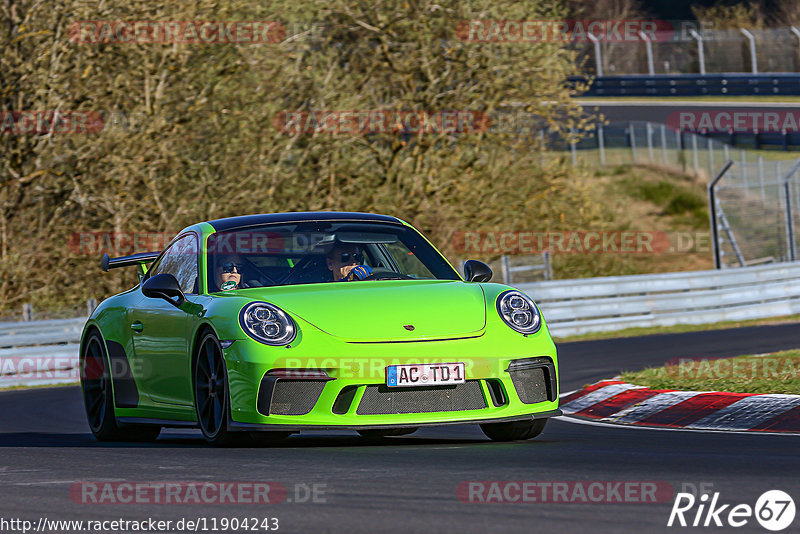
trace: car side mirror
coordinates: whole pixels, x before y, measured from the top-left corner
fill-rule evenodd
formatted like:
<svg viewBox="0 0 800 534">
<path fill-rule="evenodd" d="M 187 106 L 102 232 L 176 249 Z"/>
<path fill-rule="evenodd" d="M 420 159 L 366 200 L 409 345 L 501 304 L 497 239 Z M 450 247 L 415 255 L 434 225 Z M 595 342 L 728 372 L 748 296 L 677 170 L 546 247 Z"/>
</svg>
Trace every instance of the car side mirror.
<svg viewBox="0 0 800 534">
<path fill-rule="evenodd" d="M 146 297 L 153 298 L 161 298 L 166 300 L 177 307 L 181 305 L 186 299 L 175 276 L 169 273 L 161 273 L 147 278 L 142 285 L 142 292 Z M 177 301 L 172 299 L 177 298 Z"/>
<path fill-rule="evenodd" d="M 475 260 L 467 260 L 464 265 L 465 280 L 473 282 L 487 282 L 492 279 L 493 273 L 489 266 L 482 262 Z"/>
</svg>

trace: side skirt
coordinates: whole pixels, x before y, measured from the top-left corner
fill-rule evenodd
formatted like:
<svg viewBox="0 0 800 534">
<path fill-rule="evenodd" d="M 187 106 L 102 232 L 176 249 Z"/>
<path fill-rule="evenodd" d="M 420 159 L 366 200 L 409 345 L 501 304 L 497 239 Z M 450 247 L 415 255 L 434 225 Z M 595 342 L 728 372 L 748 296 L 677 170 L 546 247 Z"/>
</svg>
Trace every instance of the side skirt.
<svg viewBox="0 0 800 534">
<path fill-rule="evenodd" d="M 256 431 L 270 431 L 283 430 L 288 431 L 311 430 L 337 430 L 350 429 L 354 430 L 381 429 L 432 426 L 443 426 L 473 424 L 539 420 L 564 415 L 560 409 L 550 411 L 514 417 L 473 420 L 465 421 L 412 423 L 381 425 L 301 425 L 267 424 L 242 423 L 229 420 L 229 430 Z"/>
<path fill-rule="evenodd" d="M 200 428 L 196 422 L 173 420 L 148 418 L 130 417 L 117 417 L 117 422 L 123 424 L 140 424 L 161 426 L 167 428 Z"/>
</svg>

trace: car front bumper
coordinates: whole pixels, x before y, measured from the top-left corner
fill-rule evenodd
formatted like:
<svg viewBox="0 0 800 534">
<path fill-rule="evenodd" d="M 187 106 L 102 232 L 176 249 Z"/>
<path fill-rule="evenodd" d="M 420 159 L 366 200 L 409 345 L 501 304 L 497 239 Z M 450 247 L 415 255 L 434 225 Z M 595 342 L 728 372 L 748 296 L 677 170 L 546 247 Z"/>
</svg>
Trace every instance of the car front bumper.
<svg viewBox="0 0 800 534">
<path fill-rule="evenodd" d="M 491 338 L 485 334 L 467 338 L 405 343 L 351 343 L 329 336 L 320 336 L 312 342 L 295 343 L 291 348 L 268 347 L 249 339 L 236 341 L 224 350 L 230 389 L 232 428 L 246 430 L 358 429 L 530 420 L 560 415 L 558 408 L 558 367 L 555 347 L 544 327 L 539 333 L 526 337 L 512 333 Z M 397 364 L 449 363 L 464 362 L 466 367 L 466 383 L 457 385 L 390 388 L 386 387 L 386 366 Z"/>
</svg>

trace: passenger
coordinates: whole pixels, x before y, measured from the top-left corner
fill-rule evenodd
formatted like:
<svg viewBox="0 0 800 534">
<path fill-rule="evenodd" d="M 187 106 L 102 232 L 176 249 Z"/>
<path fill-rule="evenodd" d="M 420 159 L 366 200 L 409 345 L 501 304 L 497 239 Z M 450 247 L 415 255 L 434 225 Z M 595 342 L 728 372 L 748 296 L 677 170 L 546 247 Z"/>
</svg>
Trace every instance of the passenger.
<svg viewBox="0 0 800 534">
<path fill-rule="evenodd" d="M 344 281 L 363 280 L 372 274 L 372 269 L 367 265 L 363 264 L 364 260 L 364 255 L 357 245 L 345 243 L 338 243 L 329 251 L 326 257 L 326 263 L 328 268 L 331 272 L 334 281 Z"/>
<path fill-rule="evenodd" d="M 238 256 L 226 256 L 217 262 L 216 277 L 217 284 L 220 290 L 225 291 L 244 288 L 248 286 L 242 282 L 243 263 Z"/>
</svg>

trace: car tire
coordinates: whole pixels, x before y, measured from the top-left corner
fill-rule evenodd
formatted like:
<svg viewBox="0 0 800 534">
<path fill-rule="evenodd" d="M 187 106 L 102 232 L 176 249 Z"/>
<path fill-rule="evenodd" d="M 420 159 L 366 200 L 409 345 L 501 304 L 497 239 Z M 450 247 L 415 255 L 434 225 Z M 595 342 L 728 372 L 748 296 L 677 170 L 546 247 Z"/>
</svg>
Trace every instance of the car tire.
<svg viewBox="0 0 800 534">
<path fill-rule="evenodd" d="M 538 419 L 531 421 L 516 421 L 504 423 L 485 423 L 480 425 L 481 429 L 485 435 L 494 441 L 517 441 L 530 439 L 539 435 L 544 429 L 548 419 Z"/>
<path fill-rule="evenodd" d="M 193 369 L 193 380 L 194 402 L 198 424 L 205 439 L 211 444 L 217 446 L 244 446 L 252 444 L 249 434 L 245 432 L 233 432 L 228 429 L 229 397 L 228 384 L 226 368 L 221 346 L 217 337 L 213 332 L 209 331 L 202 336 L 195 354 Z"/>
<path fill-rule="evenodd" d="M 358 432 L 362 437 L 370 439 L 380 439 L 392 436 L 401 436 L 411 434 L 419 429 L 415 427 L 403 427 L 401 428 L 377 429 L 370 429 L 358 430 Z"/>
<path fill-rule="evenodd" d="M 93 332 L 87 338 L 80 356 L 80 373 L 81 389 L 88 423 L 94 437 L 99 441 L 152 441 L 156 439 L 161 431 L 161 427 L 156 425 L 120 424 L 115 419 L 112 381 L 105 347 L 99 332 Z"/>
</svg>

